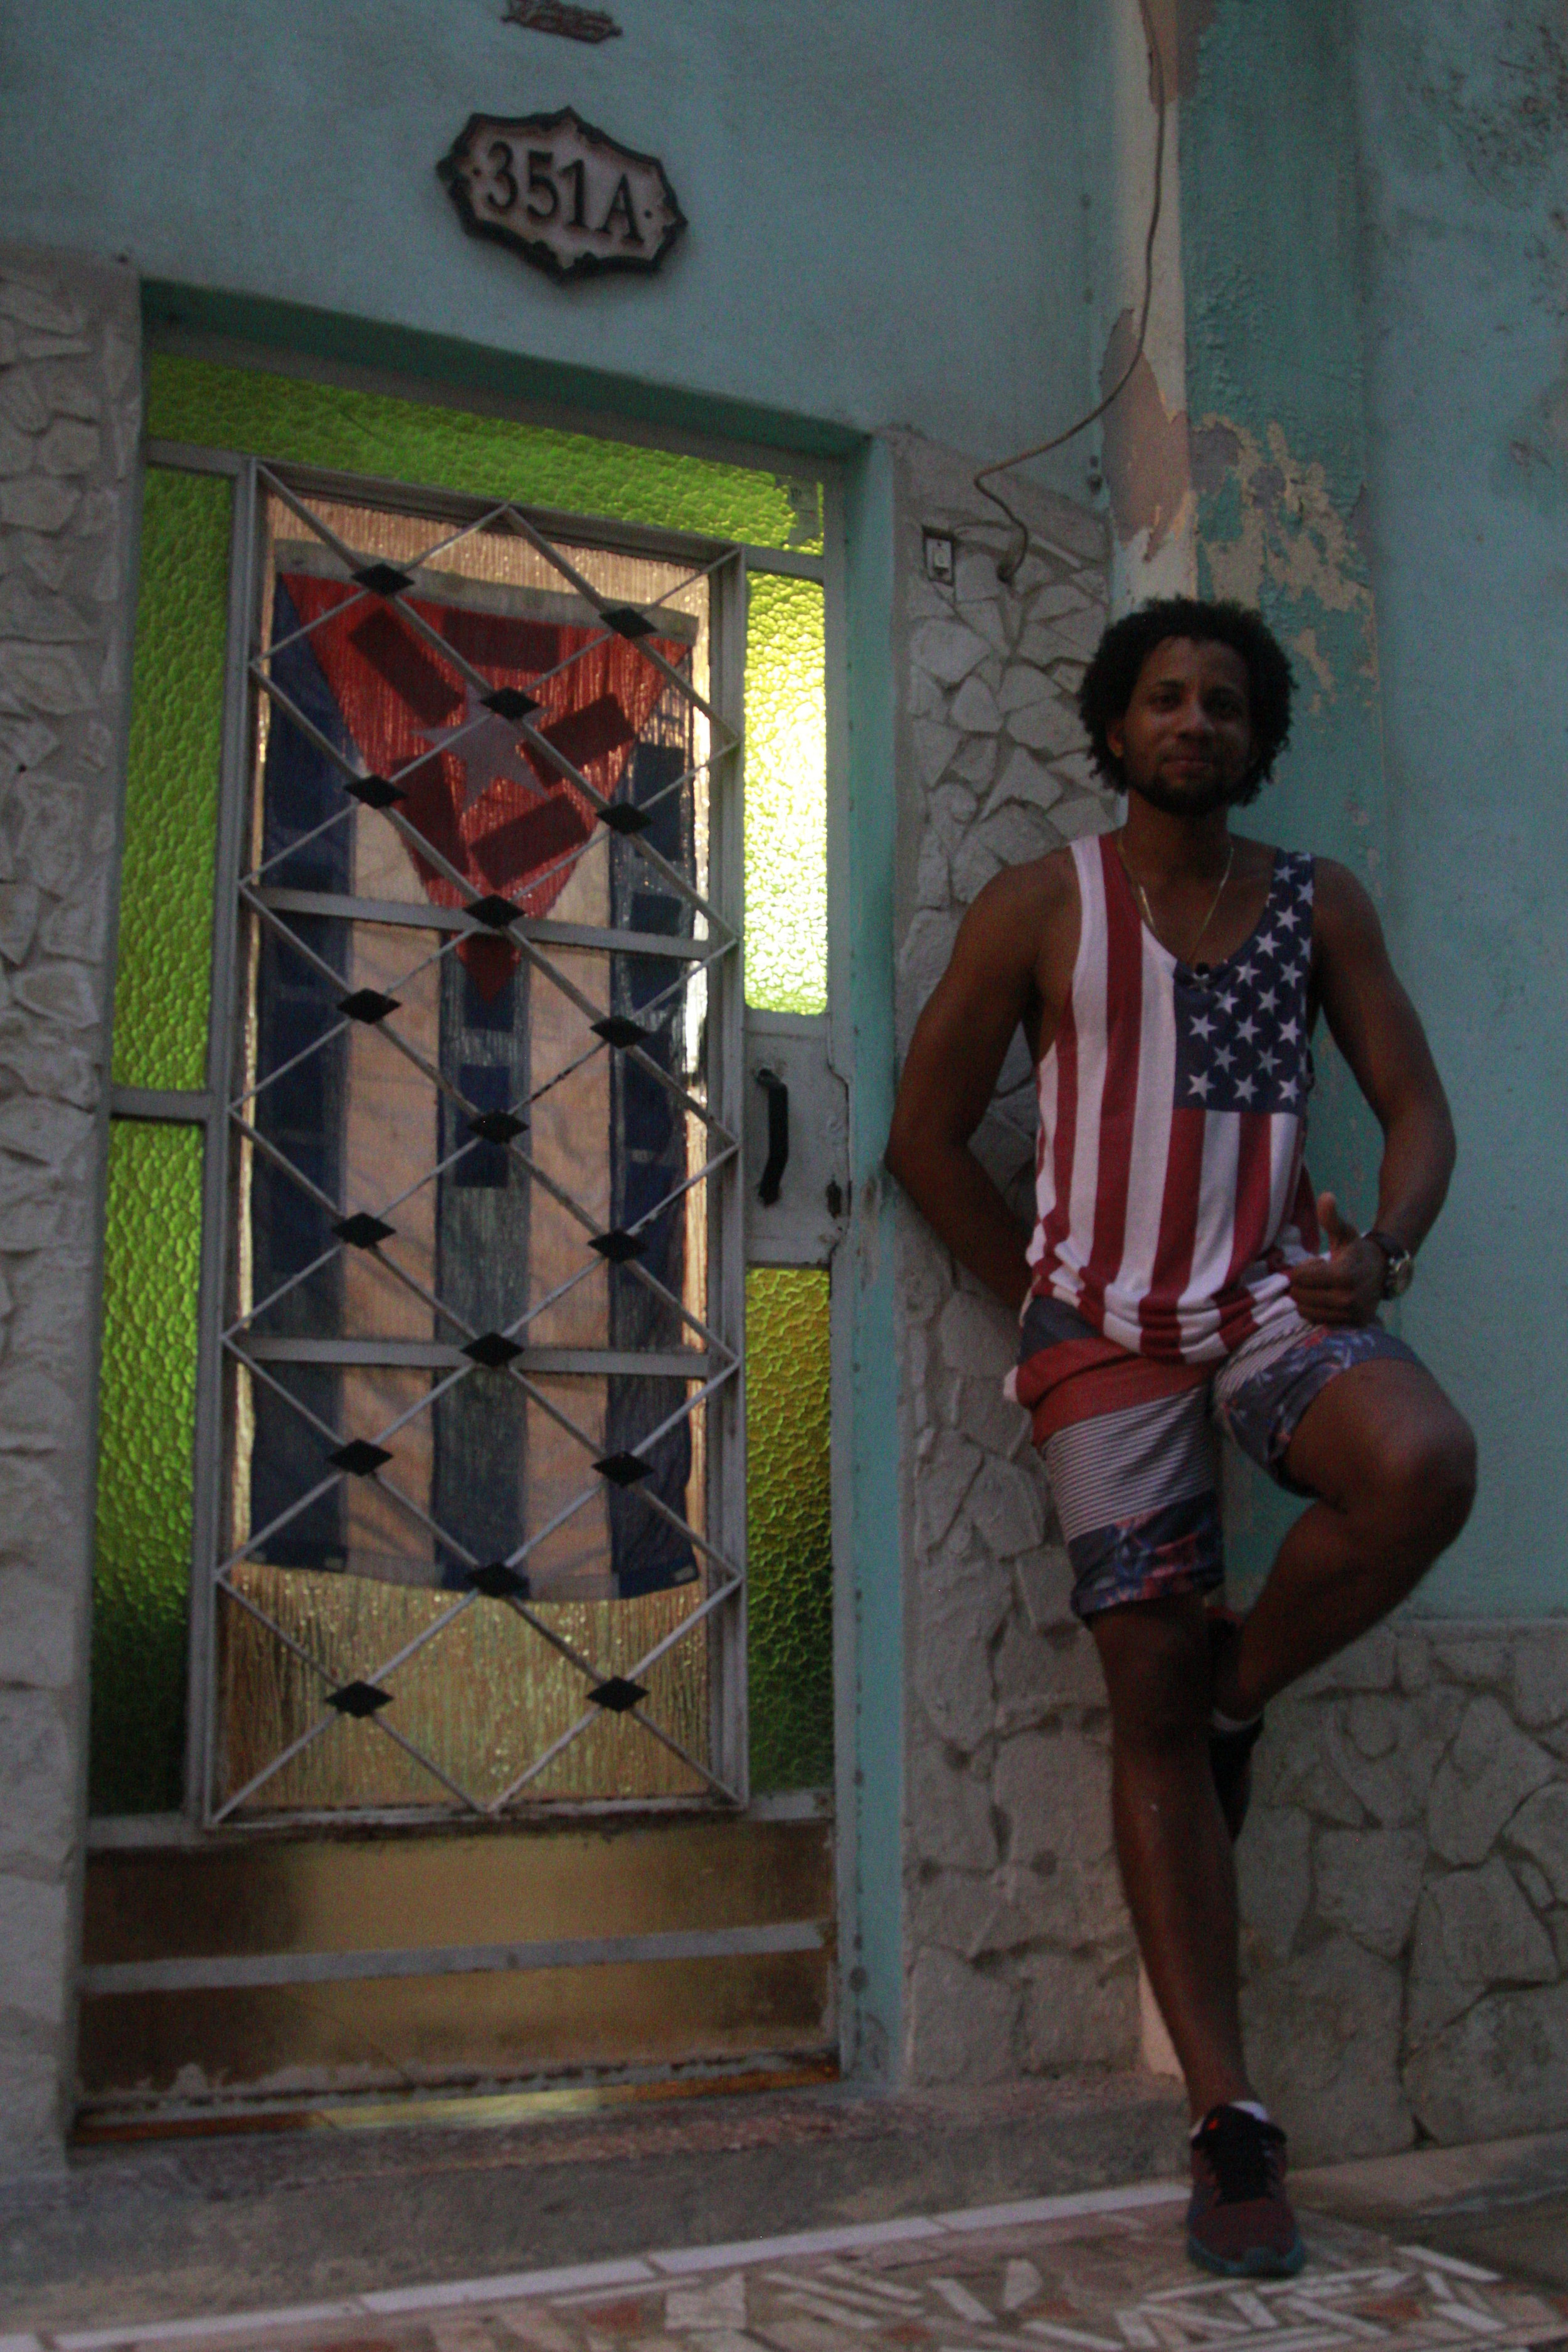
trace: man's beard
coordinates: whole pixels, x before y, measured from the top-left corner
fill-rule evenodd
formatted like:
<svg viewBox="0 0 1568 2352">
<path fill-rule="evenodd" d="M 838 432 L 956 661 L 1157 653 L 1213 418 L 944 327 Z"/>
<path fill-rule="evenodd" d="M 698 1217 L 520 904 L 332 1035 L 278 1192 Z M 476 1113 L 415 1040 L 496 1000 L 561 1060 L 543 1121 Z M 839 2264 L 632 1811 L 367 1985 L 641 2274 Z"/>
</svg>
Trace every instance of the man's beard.
<svg viewBox="0 0 1568 2352">
<path fill-rule="evenodd" d="M 1251 776 L 1245 776 L 1231 784 L 1216 775 L 1209 782 L 1184 791 L 1173 790 L 1155 777 L 1138 783 L 1126 779 L 1125 790 L 1139 796 L 1160 812 L 1178 817 L 1201 818 L 1240 803 L 1247 790 Z"/>
</svg>

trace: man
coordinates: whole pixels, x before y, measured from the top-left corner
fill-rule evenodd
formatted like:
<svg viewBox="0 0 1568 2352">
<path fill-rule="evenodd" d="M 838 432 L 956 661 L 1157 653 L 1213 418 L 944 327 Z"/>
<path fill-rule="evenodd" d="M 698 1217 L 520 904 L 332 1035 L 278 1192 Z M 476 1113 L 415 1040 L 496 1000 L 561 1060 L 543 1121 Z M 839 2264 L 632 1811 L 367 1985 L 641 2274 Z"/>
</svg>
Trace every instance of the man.
<svg viewBox="0 0 1568 2352">
<path fill-rule="evenodd" d="M 1031 1412 L 1074 1570 L 1074 1606 L 1094 1635 L 1109 1688 L 1116 1850 L 1142 1955 L 1184 2074 L 1194 2119 L 1189 2252 L 1225 2274 L 1290 2274 L 1305 2257 L 1285 2190 L 1284 2137 L 1257 2099 L 1241 2045 L 1234 1838 L 1246 1806 L 1249 1751 L 1272 1696 L 1373 1625 L 1406 1595 L 1464 1525 L 1475 1490 L 1472 1433 L 1409 1349 L 1381 1328 L 1378 1307 L 1409 1284 L 1415 1253 L 1442 1205 L 1455 1157 L 1451 1118 L 1420 1022 L 1392 969 L 1370 898 L 1344 867 L 1230 835 L 1230 811 L 1252 802 L 1289 735 L 1291 675 L 1259 616 L 1231 604 L 1168 598 L 1108 628 L 1082 684 L 1079 707 L 1098 766 L 1128 797 L 1124 824 L 994 877 L 973 905 L 910 1045 L 887 1162 L 956 1258 L 1021 1315 L 1019 1360 L 1008 1389 Z M 1303 1166 L 1311 1031 L 1321 1011 L 1384 1131 L 1374 1227 L 1359 1234 L 1327 1193 L 1315 1202 Z M 1204 1605 L 1223 1582 L 1214 1423 L 1285 1487 L 1309 1498 L 1245 1621 Z M 1032 1238 L 968 1148 L 1020 1023 L 1037 1067 L 1041 1128 Z"/>
</svg>

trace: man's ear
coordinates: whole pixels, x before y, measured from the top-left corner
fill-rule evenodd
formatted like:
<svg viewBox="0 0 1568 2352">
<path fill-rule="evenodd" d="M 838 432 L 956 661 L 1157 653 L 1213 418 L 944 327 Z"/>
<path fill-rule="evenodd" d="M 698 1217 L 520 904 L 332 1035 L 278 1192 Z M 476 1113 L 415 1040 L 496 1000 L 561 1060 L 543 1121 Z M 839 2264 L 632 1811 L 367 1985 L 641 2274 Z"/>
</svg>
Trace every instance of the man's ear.
<svg viewBox="0 0 1568 2352">
<path fill-rule="evenodd" d="M 1123 761 L 1125 735 L 1124 718 L 1108 721 L 1105 728 L 1105 740 L 1110 752 L 1120 765 Z"/>
</svg>

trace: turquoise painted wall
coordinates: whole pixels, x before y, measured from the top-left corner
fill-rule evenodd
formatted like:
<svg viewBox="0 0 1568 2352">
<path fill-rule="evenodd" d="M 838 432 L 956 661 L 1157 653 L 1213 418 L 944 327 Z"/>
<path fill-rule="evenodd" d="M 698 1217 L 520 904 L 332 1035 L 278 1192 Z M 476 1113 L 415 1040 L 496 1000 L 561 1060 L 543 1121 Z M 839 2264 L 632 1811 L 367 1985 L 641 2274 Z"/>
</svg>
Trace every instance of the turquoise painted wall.
<svg viewBox="0 0 1568 2352">
<path fill-rule="evenodd" d="M 886 443 L 874 443 L 848 473 L 846 485 L 849 800 L 848 952 L 854 978 L 854 1087 L 850 1142 L 853 1220 L 833 1278 L 850 1285 L 854 1307 L 850 1399 L 855 1750 L 852 1773 L 839 1772 L 840 1819 L 853 1807 L 856 1822 L 853 1948 L 846 1952 L 847 2061 L 856 2074 L 891 2080 L 902 2048 L 903 1706 L 905 1665 L 898 1412 L 900 1369 L 895 1345 L 893 1213 L 882 1161 L 895 1086 L 894 989 L 891 958 L 897 802 L 892 624 L 895 565 L 893 469 Z"/>
<path fill-rule="evenodd" d="M 514 354 L 868 429 L 901 424 L 990 457 L 1039 437 L 1079 406 L 1088 380 L 1071 0 L 614 0 L 624 36 L 594 47 L 506 25 L 494 0 L 52 0 L 0 19 L 0 236 L 126 256 L 145 278 L 247 294 Z M 501 248 L 466 238 L 433 168 L 472 110 L 528 113 L 568 104 L 635 147 L 662 155 L 691 226 L 658 283 L 624 278 L 559 288 Z"/>
<path fill-rule="evenodd" d="M 1563 1002 L 1568 966 L 1568 799 L 1562 785 L 1568 709 L 1568 53 L 1552 0 L 1201 0 L 1196 79 L 1183 101 L 1181 153 L 1191 436 L 1203 584 L 1258 598 L 1292 652 L 1303 694 L 1292 746 L 1255 820 L 1259 834 L 1342 857 L 1373 890 L 1399 966 L 1428 1024 L 1459 1123 L 1460 1165 L 1448 1206 L 1424 1253 L 1401 1326 L 1477 1425 L 1482 1450 L 1481 1499 L 1465 1537 L 1415 1597 L 1418 1612 L 1468 1617 L 1568 1611 L 1556 1465 L 1568 1393 L 1559 1162 L 1568 1089 Z M 1378 1139 L 1332 1050 L 1321 1052 L 1311 1166 L 1364 1219 L 1373 1206 Z M 1245 1477 L 1235 1500 L 1235 1553 L 1245 1580 L 1257 1574 L 1288 1512 L 1259 1481 Z"/>
<path fill-rule="evenodd" d="M 1391 924 L 1399 961 L 1428 1019 L 1459 1122 L 1460 1162 L 1449 1206 L 1425 1253 L 1404 1326 L 1476 1422 L 1481 1448 L 1480 1501 L 1462 1544 L 1423 1591 L 1422 1602 L 1468 1615 L 1568 1612 L 1568 1549 L 1563 1534 L 1562 1432 L 1568 1422 L 1568 1265 L 1562 1170 L 1568 1118 L 1568 40 L 1556 0 L 1359 0 L 1353 12 L 1365 211 L 1365 338 L 1370 504 L 1389 783 Z"/>
<path fill-rule="evenodd" d="M 1384 783 L 1373 585 L 1365 543 L 1366 440 L 1363 389 L 1353 94 L 1342 0 L 1223 0 L 1195 52 L 1197 69 L 1182 102 L 1180 142 L 1188 404 L 1201 589 L 1259 605 L 1289 652 L 1299 684 L 1290 745 L 1243 830 L 1344 861 L 1387 909 L 1388 819 Z M 1363 1223 L 1374 1208 L 1380 1136 L 1331 1041 L 1319 1035 L 1310 1160 L 1314 1179 Z M 1227 1495 L 1227 1536 L 1238 1590 L 1256 1584 L 1297 1507 L 1237 1458 Z"/>
</svg>

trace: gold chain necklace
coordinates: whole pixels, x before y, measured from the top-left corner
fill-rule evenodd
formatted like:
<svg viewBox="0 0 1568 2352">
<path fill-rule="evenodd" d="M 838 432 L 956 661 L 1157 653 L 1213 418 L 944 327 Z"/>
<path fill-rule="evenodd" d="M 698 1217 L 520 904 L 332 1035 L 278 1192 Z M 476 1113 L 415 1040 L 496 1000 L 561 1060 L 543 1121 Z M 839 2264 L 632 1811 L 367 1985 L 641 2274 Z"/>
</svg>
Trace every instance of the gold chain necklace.
<svg viewBox="0 0 1568 2352">
<path fill-rule="evenodd" d="M 1182 961 L 1194 965 L 1197 950 L 1213 920 L 1229 880 L 1234 864 L 1235 842 L 1232 838 L 1226 866 L 1213 900 L 1187 954 Z M 1144 886 L 1128 866 L 1120 834 L 1117 837 L 1118 854 L 1125 872 L 1133 884 L 1148 929 L 1158 940 L 1160 935 Z"/>
</svg>

